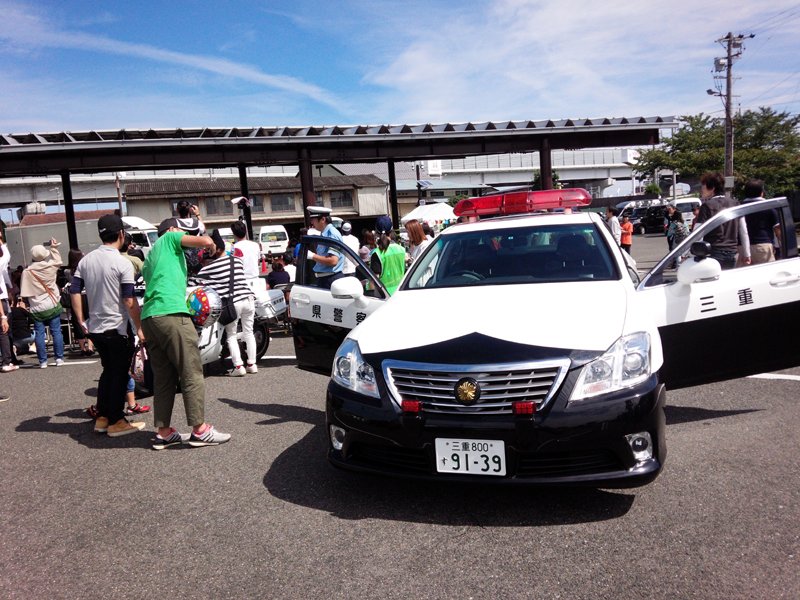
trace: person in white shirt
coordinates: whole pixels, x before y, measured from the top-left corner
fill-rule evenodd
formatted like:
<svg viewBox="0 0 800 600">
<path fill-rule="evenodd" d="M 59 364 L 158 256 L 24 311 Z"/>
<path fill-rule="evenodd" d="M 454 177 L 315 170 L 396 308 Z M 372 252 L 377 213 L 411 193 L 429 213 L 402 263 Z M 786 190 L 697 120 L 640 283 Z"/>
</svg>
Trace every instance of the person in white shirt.
<svg viewBox="0 0 800 600">
<path fill-rule="evenodd" d="M 618 246 L 621 244 L 621 226 L 617 217 L 618 211 L 615 207 L 608 207 L 606 211 L 607 224 Z"/>
<path fill-rule="evenodd" d="M 341 229 L 344 243 L 358 256 L 360 244 L 358 238 L 352 234 L 352 226 L 350 222 L 343 222 Z M 356 268 L 355 263 L 347 258 L 342 271 L 346 274 L 351 274 L 355 272 Z"/>
<path fill-rule="evenodd" d="M 245 224 L 241 221 L 237 221 L 231 224 L 231 230 L 235 239 L 233 246 L 233 256 L 241 259 L 243 266 L 245 278 L 248 285 L 252 290 L 260 289 L 264 289 L 264 282 L 259 278 L 260 268 L 261 247 L 258 243 L 247 239 L 247 229 Z"/>
</svg>

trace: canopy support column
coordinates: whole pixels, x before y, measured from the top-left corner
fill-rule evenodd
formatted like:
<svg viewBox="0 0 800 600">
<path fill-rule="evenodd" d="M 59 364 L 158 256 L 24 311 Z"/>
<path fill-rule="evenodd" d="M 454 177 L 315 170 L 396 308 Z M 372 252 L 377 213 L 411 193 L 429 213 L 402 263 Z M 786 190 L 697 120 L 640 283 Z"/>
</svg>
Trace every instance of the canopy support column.
<svg viewBox="0 0 800 600">
<path fill-rule="evenodd" d="M 541 185 L 543 190 L 549 190 L 553 189 L 552 160 L 550 144 L 548 137 L 543 137 L 541 142 L 540 151 L 540 175 Z"/>
<path fill-rule="evenodd" d="M 65 214 L 67 228 L 69 247 L 71 249 L 79 249 L 75 217 L 73 198 L 70 176 L 69 171 L 61 171 L 62 195 L 64 200 Z"/>
<path fill-rule="evenodd" d="M 395 162 L 391 159 L 387 164 L 388 168 L 389 188 L 389 198 L 392 221 L 395 227 L 399 228 L 400 224 L 397 194 L 397 189 L 395 169 Z"/>
<path fill-rule="evenodd" d="M 246 166 L 243 164 L 238 164 L 238 170 L 239 174 L 241 195 L 250 200 Z M 248 239 L 252 240 L 256 237 L 253 231 L 252 222 L 251 209 L 248 202 L 246 206 L 243 209 L 244 219 L 248 234 Z"/>
<path fill-rule="evenodd" d="M 306 148 L 302 148 L 300 152 L 299 171 L 301 187 L 303 219 L 306 228 L 310 228 L 310 223 L 308 211 L 306 209 L 310 206 L 316 206 L 316 196 L 313 181 L 313 171 L 310 156 L 310 151 Z"/>
</svg>

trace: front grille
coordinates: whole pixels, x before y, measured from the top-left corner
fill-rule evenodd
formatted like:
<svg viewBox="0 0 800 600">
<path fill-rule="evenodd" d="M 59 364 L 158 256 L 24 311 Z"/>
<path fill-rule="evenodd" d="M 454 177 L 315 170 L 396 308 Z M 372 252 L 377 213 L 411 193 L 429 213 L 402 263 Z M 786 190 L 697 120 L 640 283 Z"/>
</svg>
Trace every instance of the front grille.
<svg viewBox="0 0 800 600">
<path fill-rule="evenodd" d="M 570 363 L 569 359 L 522 363 L 486 365 L 446 365 L 414 363 L 384 360 L 383 368 L 386 381 L 396 402 L 400 404 L 402 400 L 417 400 L 422 402 L 424 412 L 429 413 L 468 415 L 494 415 L 511 414 L 513 401 L 534 401 L 539 409 L 551 399 L 563 381 Z M 473 405 L 465 405 L 457 399 L 455 389 L 457 383 L 465 377 L 474 378 L 480 389 L 480 395 Z"/>
<path fill-rule="evenodd" d="M 517 476 L 551 477 L 573 475 L 594 474 L 625 469 L 618 457 L 612 452 L 608 450 L 586 450 L 588 451 L 551 454 L 529 453 L 520 453 L 518 457 Z"/>
</svg>

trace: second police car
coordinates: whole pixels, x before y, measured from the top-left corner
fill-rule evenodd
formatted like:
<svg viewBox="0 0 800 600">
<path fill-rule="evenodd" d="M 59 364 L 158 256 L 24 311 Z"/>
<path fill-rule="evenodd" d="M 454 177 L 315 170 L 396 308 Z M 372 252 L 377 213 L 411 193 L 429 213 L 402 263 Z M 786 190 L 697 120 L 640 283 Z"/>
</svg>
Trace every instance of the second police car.
<svg viewBox="0 0 800 600">
<path fill-rule="evenodd" d="M 617 487 L 644 485 L 659 475 L 666 457 L 664 408 L 667 390 L 800 365 L 800 264 L 792 215 L 784 198 L 735 207 L 714 216 L 642 277 L 625 257 L 597 214 L 591 212 L 530 214 L 536 210 L 587 205 L 591 199 L 585 190 L 555 190 L 490 196 L 462 201 L 455 212 L 483 217 L 478 223 L 452 226 L 437 236 L 409 271 L 391 300 L 377 279 L 352 251 L 325 239 L 357 266 L 355 275 L 336 280 L 329 291 L 315 286 L 313 274 L 301 260 L 290 300 L 297 358 L 301 367 L 331 375 L 325 406 L 330 460 L 338 467 L 410 477 L 505 483 L 570 484 Z M 727 220 L 762 211 L 778 219 L 781 256 L 776 262 L 722 271 L 702 236 Z M 315 247 L 319 239 L 304 238 L 300 256 Z"/>
</svg>

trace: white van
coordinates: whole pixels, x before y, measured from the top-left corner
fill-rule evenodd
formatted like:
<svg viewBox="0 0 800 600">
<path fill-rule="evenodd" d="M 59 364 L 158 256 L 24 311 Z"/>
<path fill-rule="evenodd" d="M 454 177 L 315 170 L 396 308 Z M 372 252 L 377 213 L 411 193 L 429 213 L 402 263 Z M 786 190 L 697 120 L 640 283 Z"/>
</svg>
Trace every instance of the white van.
<svg viewBox="0 0 800 600">
<path fill-rule="evenodd" d="M 152 247 L 158 239 L 157 229 L 150 223 L 140 217 L 130 216 L 123 216 L 123 222 L 130 228 L 125 231 L 130 234 L 134 243 L 141 249 L 146 257 Z"/>
<path fill-rule="evenodd" d="M 678 198 L 674 203 L 677 210 L 681 212 L 684 221 L 689 228 L 694 220 L 693 208 L 701 206 L 701 201 L 696 198 Z"/>
<path fill-rule="evenodd" d="M 278 254 L 282 254 L 287 251 L 289 238 L 286 228 L 282 225 L 265 225 L 260 228 L 259 239 L 261 244 L 262 252 L 265 255 L 270 252 L 274 255 Z"/>
</svg>

